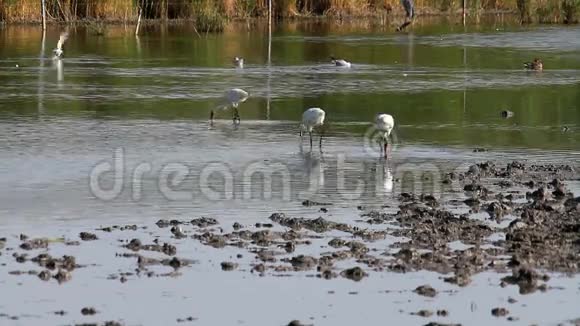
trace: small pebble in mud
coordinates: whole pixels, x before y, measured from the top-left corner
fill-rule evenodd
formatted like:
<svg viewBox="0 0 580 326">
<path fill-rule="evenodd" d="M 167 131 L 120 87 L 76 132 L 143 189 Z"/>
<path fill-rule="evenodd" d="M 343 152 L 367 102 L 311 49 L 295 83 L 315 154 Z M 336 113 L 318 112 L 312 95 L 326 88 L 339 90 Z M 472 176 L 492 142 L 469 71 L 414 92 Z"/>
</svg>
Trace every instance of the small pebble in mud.
<svg viewBox="0 0 580 326">
<path fill-rule="evenodd" d="M 243 258 L 243 255 L 241 254 L 237 254 L 236 257 L 237 258 L 239 259 Z"/>
<path fill-rule="evenodd" d="M 191 224 L 200 228 L 205 228 L 209 226 L 217 225 L 218 223 L 218 221 L 217 220 L 213 218 L 202 217 L 200 218 L 194 219 L 190 221 Z"/>
<path fill-rule="evenodd" d="M 322 270 L 320 274 L 317 276 L 324 279 L 329 280 L 333 278 L 337 277 L 337 274 L 333 272 L 333 271 L 329 269 L 324 269 L 326 270 Z"/>
<path fill-rule="evenodd" d="M 306 200 L 302 202 L 302 205 L 305 206 L 309 207 L 312 206 L 329 206 L 333 204 L 331 203 L 326 203 L 313 201 L 309 200 Z"/>
<path fill-rule="evenodd" d="M 347 269 L 342 272 L 341 271 L 341 276 L 350 279 L 354 281 L 359 281 L 363 279 L 365 277 L 369 275 L 363 271 L 359 266 L 353 268 Z"/>
<path fill-rule="evenodd" d="M 89 241 L 96 240 L 99 238 L 96 235 L 88 232 L 81 232 L 79 235 L 82 241 Z"/>
<path fill-rule="evenodd" d="M 509 314 L 509 312 L 507 309 L 503 308 L 494 308 L 491 310 L 491 314 L 496 317 L 503 317 Z"/>
<path fill-rule="evenodd" d="M 168 265 L 176 269 L 185 265 L 179 258 L 175 257 L 173 257 L 168 263 Z"/>
<path fill-rule="evenodd" d="M 483 148 L 477 148 L 473 149 L 473 152 L 476 153 L 483 152 L 487 152 L 487 149 Z"/>
<path fill-rule="evenodd" d="M 141 241 L 138 239 L 132 239 L 126 246 L 126 248 L 130 249 L 134 251 L 138 251 L 142 245 Z"/>
<path fill-rule="evenodd" d="M 284 248 L 287 253 L 291 253 L 295 251 L 295 246 L 294 242 L 293 242 L 290 241 L 285 244 Z"/>
<path fill-rule="evenodd" d="M 182 238 L 186 237 L 186 236 L 183 232 L 181 227 L 177 225 L 175 226 L 173 226 L 170 231 L 175 237 L 179 239 Z"/>
<path fill-rule="evenodd" d="M 509 302 L 507 303 L 513 304 L 518 302 L 517 300 L 511 297 L 509 297 L 507 301 Z"/>
<path fill-rule="evenodd" d="M 328 244 L 330 246 L 334 248 L 338 248 L 344 246 L 346 243 L 346 241 L 338 238 L 333 238 L 335 239 L 330 240 Z"/>
<path fill-rule="evenodd" d="M 324 208 L 320 208 L 320 212 L 324 213 L 328 213 L 328 209 L 323 207 Z"/>
<path fill-rule="evenodd" d="M 437 295 L 437 291 L 435 289 L 428 285 L 423 285 L 418 287 L 412 292 L 414 292 L 420 295 L 428 297 L 434 297 Z"/>
<path fill-rule="evenodd" d="M 229 262 L 222 262 L 221 265 L 221 269 L 224 271 L 231 271 L 237 268 L 238 266 L 238 264 L 237 263 Z"/>
<path fill-rule="evenodd" d="M 259 264 L 253 267 L 253 271 L 256 271 L 258 273 L 264 273 L 266 269 L 265 265 L 263 264 Z"/>
<path fill-rule="evenodd" d="M 269 223 L 256 223 L 255 226 L 257 228 L 272 228 L 273 226 L 273 224 Z"/>
<path fill-rule="evenodd" d="M 96 309 L 92 307 L 85 307 L 81 309 L 81 314 L 84 315 L 93 315 L 97 313 Z"/>
<path fill-rule="evenodd" d="M 423 309 L 424 310 L 418 310 L 420 311 L 411 313 L 411 315 L 414 315 L 427 318 L 433 315 L 433 313 L 432 311 Z"/>
<path fill-rule="evenodd" d="M 237 231 L 238 230 L 243 228 L 243 227 L 240 223 L 236 222 L 233 225 L 233 229 Z"/>
<path fill-rule="evenodd" d="M 166 254 L 167 255 L 172 256 L 176 254 L 177 252 L 176 246 L 165 243 L 164 243 L 162 247 L 162 252 Z"/>
<path fill-rule="evenodd" d="M 20 234 L 19 237 L 20 240 L 22 241 L 26 241 L 28 238 L 28 236 L 24 234 Z"/>
<path fill-rule="evenodd" d="M 293 320 L 286 325 L 288 326 L 306 326 L 308 325 L 304 324 L 301 322 L 297 320 Z"/>
<path fill-rule="evenodd" d="M 51 275 L 50 271 L 46 270 L 45 270 L 38 273 L 38 277 L 42 280 L 45 281 L 49 281 L 51 277 Z"/>
<path fill-rule="evenodd" d="M 181 319 L 183 318 L 178 318 L 177 321 L 179 323 L 188 322 L 192 322 L 198 319 L 193 317 L 190 316 L 190 317 L 185 318 Z"/>
<path fill-rule="evenodd" d="M 443 309 L 441 310 L 437 310 L 437 316 L 443 317 L 447 317 L 449 314 L 449 312 L 447 310 Z"/>
<path fill-rule="evenodd" d="M 519 318 L 514 316 L 511 316 L 507 317 L 507 320 L 510 321 L 518 321 L 519 319 Z"/>
<path fill-rule="evenodd" d="M 42 249 L 48 248 L 48 240 L 46 239 L 33 239 L 25 242 L 20 245 L 20 248 L 25 250 Z"/>
<path fill-rule="evenodd" d="M 55 279 L 60 283 L 62 283 L 70 280 L 72 277 L 71 273 L 67 271 L 63 270 L 59 270 L 54 276 Z"/>
<path fill-rule="evenodd" d="M 21 263 L 22 263 L 26 262 L 27 254 L 24 254 L 20 255 L 16 253 L 12 256 L 15 258 L 16 262 Z"/>
<path fill-rule="evenodd" d="M 167 227 L 171 225 L 170 221 L 162 219 L 158 221 L 157 220 L 156 225 L 160 228 L 162 228 Z"/>
<path fill-rule="evenodd" d="M 55 315 L 63 316 L 67 314 L 66 311 L 62 310 L 57 311 L 53 312 Z"/>
<path fill-rule="evenodd" d="M 105 326 L 122 326 L 122 324 L 118 322 L 114 321 L 107 321 L 102 325 Z"/>
</svg>

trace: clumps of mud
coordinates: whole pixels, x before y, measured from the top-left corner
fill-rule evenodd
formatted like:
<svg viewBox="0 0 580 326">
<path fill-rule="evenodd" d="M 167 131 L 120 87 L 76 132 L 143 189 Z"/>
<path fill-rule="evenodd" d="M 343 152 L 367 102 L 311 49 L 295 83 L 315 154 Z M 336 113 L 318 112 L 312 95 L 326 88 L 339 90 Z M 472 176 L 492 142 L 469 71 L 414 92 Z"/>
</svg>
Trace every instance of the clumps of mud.
<svg viewBox="0 0 580 326">
<path fill-rule="evenodd" d="M 89 241 L 98 240 L 98 239 L 97 235 L 89 232 L 81 232 L 79 235 L 80 239 L 84 241 Z"/>
<path fill-rule="evenodd" d="M 413 292 L 414 292 L 419 295 L 432 298 L 436 296 L 437 295 L 437 291 L 429 285 L 420 285 L 422 286 L 418 286 Z"/>
<path fill-rule="evenodd" d="M 372 272 L 405 272 L 426 270 L 441 273 L 443 281 L 462 287 L 468 286 L 473 276 L 484 271 L 514 271 L 514 277 L 504 279 L 501 285 L 517 284 L 523 294 L 543 288 L 533 271 L 540 270 L 577 273 L 580 263 L 577 252 L 580 241 L 580 198 L 574 198 L 566 188 L 566 180 L 577 177 L 576 171 L 569 165 L 531 165 L 521 162 L 513 162 L 501 167 L 490 161 L 470 166 L 465 173 L 452 173 L 445 176 L 443 183 L 454 184 L 464 191 L 451 200 L 443 201 L 430 194 L 402 193 L 398 199 L 398 211 L 388 213 L 380 210 L 366 211 L 360 206 L 362 221 L 350 223 L 337 222 L 325 217 L 311 218 L 288 216 L 283 213 L 272 213 L 268 219 L 273 223 L 257 223 L 253 228 L 234 221 L 231 232 L 224 232 L 216 219 L 205 217 L 188 220 L 161 220 L 156 223 L 161 228 L 169 228 L 174 238 L 181 239 L 191 238 L 216 249 L 233 248 L 250 252 L 254 260 L 250 265 L 250 272 L 261 275 L 305 272 L 322 279 L 330 280 L 339 276 L 360 282 Z M 133 240 L 125 247 L 134 251 L 147 250 L 176 254 L 159 244 L 145 245 Z M 313 240 L 328 238 L 327 246 L 316 255 L 301 254 L 302 247 L 311 245 Z M 223 271 L 242 270 L 239 262 L 226 261 L 220 264 Z M 382 248 L 372 244 L 388 237 L 399 239 Z M 343 270 L 337 267 L 337 262 L 355 262 L 359 265 Z M 418 294 L 428 296 L 437 294 L 428 287 L 415 289 Z M 307 207 L 331 205 L 307 200 L 302 204 Z M 472 213 L 484 213 L 488 218 L 474 218 Z M 457 242 L 466 248 L 452 248 Z M 490 240 L 491 235 L 496 235 L 495 240 Z M 507 220 L 507 226 L 499 226 Z"/>
<path fill-rule="evenodd" d="M 131 260 L 130 268 L 108 277 L 123 283 L 138 277 L 179 277 L 185 268 L 198 262 L 192 257 L 183 257 L 182 246 L 201 245 L 234 252 L 228 258 L 212 263 L 212 268 L 231 273 L 247 273 L 254 276 L 285 277 L 295 275 L 314 277 L 325 282 L 343 278 L 362 283 L 374 273 L 428 271 L 439 273 L 444 282 L 461 287 L 469 286 L 473 276 L 486 270 L 506 273 L 498 287 L 517 286 L 521 295 L 548 290 L 549 272 L 577 274 L 580 269 L 580 197 L 574 197 L 567 188 L 567 180 L 578 180 L 578 173 L 569 165 L 531 165 L 515 161 L 500 168 L 490 161 L 470 166 L 465 173 L 450 173 L 441 181 L 459 190 L 454 198 L 443 200 L 429 194 L 401 193 L 396 202 L 386 205 L 389 209 L 368 210 L 359 206 L 360 216 L 344 222 L 333 221 L 331 214 L 310 218 L 274 213 L 258 223 L 247 225 L 228 220 L 228 227 L 222 227 L 216 218 L 205 217 L 183 220 L 161 218 L 149 232 L 118 239 L 120 252 L 113 256 Z M 0 254 L 10 257 L 8 251 L 16 264 L 32 265 L 39 270 L 12 271 L 12 275 L 35 275 L 41 280 L 61 283 L 73 280 L 72 273 L 81 266 L 72 255 L 51 256 L 52 240 L 21 235 L 15 248 L 6 248 L 9 240 L 0 237 Z M 100 242 L 104 232 L 135 231 L 148 226 L 103 226 L 94 233 L 83 231 L 79 235 L 81 241 Z M 422 285 L 412 290 L 416 295 L 431 298 L 438 297 L 438 291 L 429 285 Z M 411 313 L 423 318 L 448 316 L 447 310 L 422 310 Z M 328 213 L 324 206 L 331 204 L 306 200 L 303 205 L 318 213 Z M 518 320 L 505 308 L 498 307 L 491 311 L 492 315 L 512 321 Z M 176 322 L 194 322 L 194 317 L 186 317 Z M 79 245 L 78 241 L 59 241 L 66 245 Z M 83 315 L 93 315 L 89 306 Z M 304 325 L 297 320 L 288 325 Z M 445 325 L 433 322 L 426 325 Z M 82 257 L 84 261 L 90 261 L 90 257 Z"/>
</svg>

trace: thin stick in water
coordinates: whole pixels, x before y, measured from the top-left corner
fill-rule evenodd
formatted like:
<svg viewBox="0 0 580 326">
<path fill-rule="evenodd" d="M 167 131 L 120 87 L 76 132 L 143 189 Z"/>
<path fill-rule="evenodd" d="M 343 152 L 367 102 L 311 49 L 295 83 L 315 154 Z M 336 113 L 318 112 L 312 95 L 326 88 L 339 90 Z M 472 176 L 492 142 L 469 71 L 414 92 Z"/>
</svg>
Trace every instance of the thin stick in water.
<svg viewBox="0 0 580 326">
<path fill-rule="evenodd" d="M 136 26 L 135 35 L 138 36 L 140 27 L 142 12 L 142 8 L 143 7 L 139 6 L 139 12 L 137 24 Z"/>
</svg>

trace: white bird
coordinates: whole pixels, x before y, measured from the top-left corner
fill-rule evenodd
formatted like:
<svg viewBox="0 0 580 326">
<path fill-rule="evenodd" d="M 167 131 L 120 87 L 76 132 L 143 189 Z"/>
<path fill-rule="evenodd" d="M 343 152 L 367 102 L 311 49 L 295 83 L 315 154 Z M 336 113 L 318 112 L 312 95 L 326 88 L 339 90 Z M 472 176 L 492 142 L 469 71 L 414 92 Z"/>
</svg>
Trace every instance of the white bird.
<svg viewBox="0 0 580 326">
<path fill-rule="evenodd" d="M 313 139 L 312 138 L 312 133 L 315 128 L 319 129 L 323 126 L 325 118 L 325 111 L 319 108 L 310 108 L 304 112 L 302 118 L 302 122 L 300 126 L 300 135 L 302 141 L 303 131 L 305 130 L 309 133 L 310 139 L 310 147 L 312 148 Z M 320 129 L 319 133 L 320 137 L 319 145 L 321 149 L 322 144 L 322 140 L 323 134 Z"/>
<path fill-rule="evenodd" d="M 63 48 L 62 50 L 65 41 L 67 40 L 68 36 L 68 32 L 64 32 L 60 34 L 59 42 L 58 40 L 57 46 L 53 51 L 54 55 L 53 59 L 59 59 L 62 57 L 63 53 Z"/>
<path fill-rule="evenodd" d="M 236 56 L 233 61 L 233 65 L 234 64 L 236 68 L 244 68 L 244 59 Z"/>
<path fill-rule="evenodd" d="M 343 59 L 338 59 L 334 57 L 331 56 L 331 61 L 335 66 L 342 67 L 350 68 L 351 67 L 351 63 Z"/>
<path fill-rule="evenodd" d="M 239 104 L 246 101 L 249 97 L 249 93 L 239 88 L 234 88 L 225 92 L 224 96 L 222 98 L 221 104 L 216 108 L 221 109 L 225 109 L 231 106 L 233 109 L 233 119 L 234 123 L 240 123 L 240 118 L 239 113 L 237 108 Z M 213 108 L 210 114 L 210 123 L 213 124 L 214 117 L 215 113 Z"/>
<path fill-rule="evenodd" d="M 387 158 L 388 156 L 388 146 L 389 142 L 388 139 L 395 124 L 394 119 L 391 115 L 387 114 L 380 114 L 376 116 L 375 125 L 378 131 L 382 133 L 381 138 L 382 145 L 381 148 L 381 152 L 384 152 L 384 157 Z"/>
</svg>

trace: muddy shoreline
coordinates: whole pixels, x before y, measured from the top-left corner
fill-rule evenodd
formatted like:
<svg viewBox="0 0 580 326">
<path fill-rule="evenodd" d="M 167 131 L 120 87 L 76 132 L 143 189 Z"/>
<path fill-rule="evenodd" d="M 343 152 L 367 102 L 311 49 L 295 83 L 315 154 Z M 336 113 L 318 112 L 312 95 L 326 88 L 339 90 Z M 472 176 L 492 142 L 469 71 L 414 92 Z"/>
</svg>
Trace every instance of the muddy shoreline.
<svg viewBox="0 0 580 326">
<path fill-rule="evenodd" d="M 469 287 L 473 276 L 483 272 L 502 273 L 501 282 L 492 286 L 517 287 L 520 295 L 551 291 L 551 273 L 577 275 L 580 271 L 580 197 L 569 192 L 565 183 L 579 180 L 580 175 L 575 167 L 568 165 L 538 165 L 528 162 L 512 162 L 500 167 L 491 161 L 473 165 L 463 173 L 449 173 L 442 182 L 459 184 L 463 191 L 443 202 L 429 194 L 400 193 L 397 208 L 367 210 L 359 206 L 359 216 L 353 216 L 352 223 L 336 222 L 331 219 L 332 205 L 310 201 L 301 204 L 320 213 L 320 217 L 311 219 L 275 212 L 254 225 L 245 225 L 237 221 L 224 221 L 210 217 L 198 217 L 187 220 L 164 218 L 152 225 L 114 225 L 86 228 L 75 238 L 48 238 L 27 236 L 24 229 L 21 234 L 0 234 L 0 258 L 16 281 L 29 283 L 42 282 L 54 283 L 54 291 L 59 292 L 59 284 L 74 283 L 77 270 L 91 270 L 90 258 L 82 255 L 83 246 L 98 246 L 103 236 L 117 239 L 117 250 L 110 253 L 110 258 L 128 260 L 130 267 L 105 277 L 112 282 L 130 283 L 139 279 L 166 277 L 178 278 L 185 273 L 195 273 L 190 267 L 200 263 L 196 258 L 181 254 L 181 246 L 206 246 L 232 253 L 230 259 L 219 262 L 219 269 L 224 272 L 249 274 L 261 277 L 290 277 L 301 274 L 327 282 L 337 279 L 347 279 L 362 283 L 371 274 L 425 271 L 438 273 L 443 281 L 454 285 L 458 291 Z M 438 289 L 426 284 L 411 290 L 417 295 L 432 298 L 438 296 Z M 511 321 L 518 320 L 505 307 L 495 307 L 490 314 Z M 446 317 L 448 312 L 423 310 L 415 314 L 427 318 L 431 316 Z M 81 315 L 99 315 L 94 307 L 84 307 Z M 193 317 L 177 317 L 178 322 L 195 322 Z M 2 319 L 19 319 L 8 312 L 2 312 Z M 76 248 L 77 255 L 62 254 L 68 248 Z M 126 237 L 125 231 L 137 232 L 140 237 Z M 380 244 L 387 237 L 396 239 L 388 245 Z M 121 321 L 107 321 L 103 325 L 122 325 Z M 53 254 L 53 247 L 61 254 Z M 66 308 L 60 312 L 66 317 Z"/>
</svg>

